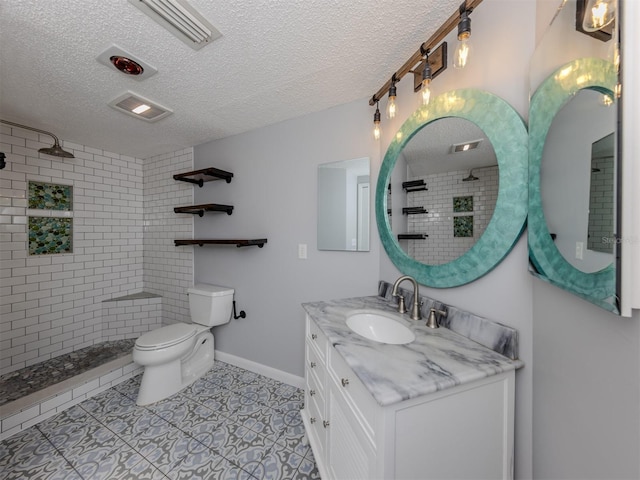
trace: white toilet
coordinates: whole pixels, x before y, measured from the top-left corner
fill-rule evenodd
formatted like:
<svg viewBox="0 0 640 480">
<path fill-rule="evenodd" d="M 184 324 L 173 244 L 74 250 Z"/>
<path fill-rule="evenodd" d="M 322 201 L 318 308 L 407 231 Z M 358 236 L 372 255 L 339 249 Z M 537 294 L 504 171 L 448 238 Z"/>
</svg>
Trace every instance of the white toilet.
<svg viewBox="0 0 640 480">
<path fill-rule="evenodd" d="M 133 352 L 133 362 L 145 367 L 136 403 L 140 405 L 148 405 L 166 398 L 178 392 L 205 374 L 214 365 L 214 338 L 210 330 L 214 326 L 229 323 L 232 312 L 234 289 L 226 287 L 204 284 L 197 284 L 188 290 L 191 319 L 194 323 L 177 323 L 145 333 L 136 340 Z"/>
</svg>

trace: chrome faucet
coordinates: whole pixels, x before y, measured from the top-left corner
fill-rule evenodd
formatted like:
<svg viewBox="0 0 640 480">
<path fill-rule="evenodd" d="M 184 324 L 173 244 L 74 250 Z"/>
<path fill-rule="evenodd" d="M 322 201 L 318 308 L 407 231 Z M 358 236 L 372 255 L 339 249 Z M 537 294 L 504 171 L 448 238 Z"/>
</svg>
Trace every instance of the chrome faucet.
<svg viewBox="0 0 640 480">
<path fill-rule="evenodd" d="M 399 297 L 398 308 L 398 313 L 405 313 L 407 312 L 405 304 L 404 297 L 398 293 L 398 288 L 401 282 L 408 280 L 412 282 L 414 289 L 413 305 L 411 310 L 410 317 L 413 320 L 420 320 L 421 318 L 420 308 L 421 304 L 419 300 L 419 287 L 417 282 L 412 276 L 405 275 L 397 279 L 393 286 L 392 293 L 392 297 Z"/>
</svg>

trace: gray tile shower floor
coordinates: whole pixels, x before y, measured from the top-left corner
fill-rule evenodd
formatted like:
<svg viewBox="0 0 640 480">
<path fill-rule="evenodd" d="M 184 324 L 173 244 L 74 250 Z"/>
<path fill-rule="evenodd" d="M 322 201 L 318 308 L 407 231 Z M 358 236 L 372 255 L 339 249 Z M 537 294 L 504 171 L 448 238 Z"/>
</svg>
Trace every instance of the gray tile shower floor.
<svg viewBox="0 0 640 480">
<path fill-rule="evenodd" d="M 140 407 L 135 404 L 140 376 L 112 388 L 5 440 L 0 443 L 0 479 L 79 480 L 154 479 L 311 479 L 319 477 L 311 451 L 304 439 L 304 429 L 299 411 L 303 402 L 303 392 L 296 388 L 225 363 L 217 361 L 214 367 L 203 377 L 177 395 L 147 407 Z"/>
</svg>

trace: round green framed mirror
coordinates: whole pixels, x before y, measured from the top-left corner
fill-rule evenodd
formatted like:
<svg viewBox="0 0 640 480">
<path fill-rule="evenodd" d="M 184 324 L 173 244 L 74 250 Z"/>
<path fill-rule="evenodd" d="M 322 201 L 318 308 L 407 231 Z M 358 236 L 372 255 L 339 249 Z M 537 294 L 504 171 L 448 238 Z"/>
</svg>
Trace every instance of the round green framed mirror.
<svg viewBox="0 0 640 480">
<path fill-rule="evenodd" d="M 542 170 L 551 170 L 568 155 L 549 155 L 552 135 L 563 125 L 557 123 L 571 103 L 576 102 L 589 90 L 612 99 L 617 77 L 613 63 L 597 58 L 581 58 L 565 64 L 554 72 L 540 85 L 531 99 L 529 117 L 529 133 L 530 139 L 528 244 L 530 260 L 538 277 L 575 294 L 610 311 L 618 312 L 617 302 L 615 256 L 611 253 L 610 264 L 594 272 L 583 267 L 583 247 L 586 256 L 590 253 L 589 238 L 595 236 L 585 226 L 580 233 L 558 232 L 559 225 L 549 228 L 550 215 L 563 206 L 551 204 L 550 193 L 557 193 L 558 188 L 545 192 Z M 593 168 L 592 144 L 601 133 L 591 139 L 587 128 L 581 128 L 578 135 L 565 136 L 565 152 L 570 138 L 583 143 L 588 152 L 579 164 L 585 171 L 599 172 L 601 168 Z M 564 125 L 579 126 L 583 120 L 591 124 L 600 120 L 599 116 L 593 114 L 593 110 L 613 107 L 598 106 L 594 104 L 590 114 L 582 109 L 581 114 L 565 120 Z M 567 202 L 580 194 L 569 182 L 564 182 L 561 192 Z M 586 217 L 592 207 L 587 198 L 581 208 L 573 208 L 569 215 L 575 217 L 582 215 Z M 615 130 L 615 117 L 611 116 L 610 126 L 599 129 L 607 132 Z M 607 235 L 609 245 L 615 247 L 615 233 Z M 569 241 L 570 251 L 559 244 L 561 240 Z M 579 170 L 573 166 L 570 176 L 577 176 Z M 571 146 L 569 153 L 579 151 L 575 146 Z M 611 205 L 615 205 L 612 192 L 611 194 Z M 593 179 L 590 192 L 593 196 Z M 546 215 L 543 205 L 546 201 Z M 613 192 L 613 173 L 611 190 Z"/>
<path fill-rule="evenodd" d="M 443 288 L 455 287 L 474 281 L 492 270 L 511 250 L 522 233 L 527 218 L 528 146 L 528 137 L 525 125 L 518 113 L 506 102 L 493 94 L 475 89 L 459 89 L 437 96 L 427 107 L 421 107 L 403 124 L 388 149 L 383 160 L 376 188 L 376 220 L 382 244 L 391 260 L 402 273 L 413 276 L 419 283 L 430 287 Z M 393 170 L 404 147 L 423 128 L 435 121 L 452 117 L 468 120 L 481 129 L 493 146 L 498 167 L 499 189 L 493 214 L 482 235 L 465 253 L 446 263 L 434 265 L 419 262 L 405 252 L 394 235 L 388 215 L 388 201 L 387 194 Z M 425 240 L 428 249 L 428 236 Z"/>
</svg>

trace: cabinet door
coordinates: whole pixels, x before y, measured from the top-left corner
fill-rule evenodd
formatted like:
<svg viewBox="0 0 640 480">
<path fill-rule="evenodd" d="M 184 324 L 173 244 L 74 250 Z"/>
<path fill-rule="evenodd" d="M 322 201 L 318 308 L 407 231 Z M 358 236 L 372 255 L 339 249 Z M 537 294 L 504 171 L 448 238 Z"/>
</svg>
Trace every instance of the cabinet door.
<svg viewBox="0 0 640 480">
<path fill-rule="evenodd" d="M 375 477 L 371 473 L 373 463 L 375 459 L 375 452 L 362 428 L 355 420 L 353 413 L 338 390 L 335 384 L 329 381 L 328 398 L 329 423 L 325 425 L 327 430 L 327 463 L 330 473 L 330 477 L 336 480 L 343 480 L 370 479 Z"/>
</svg>

